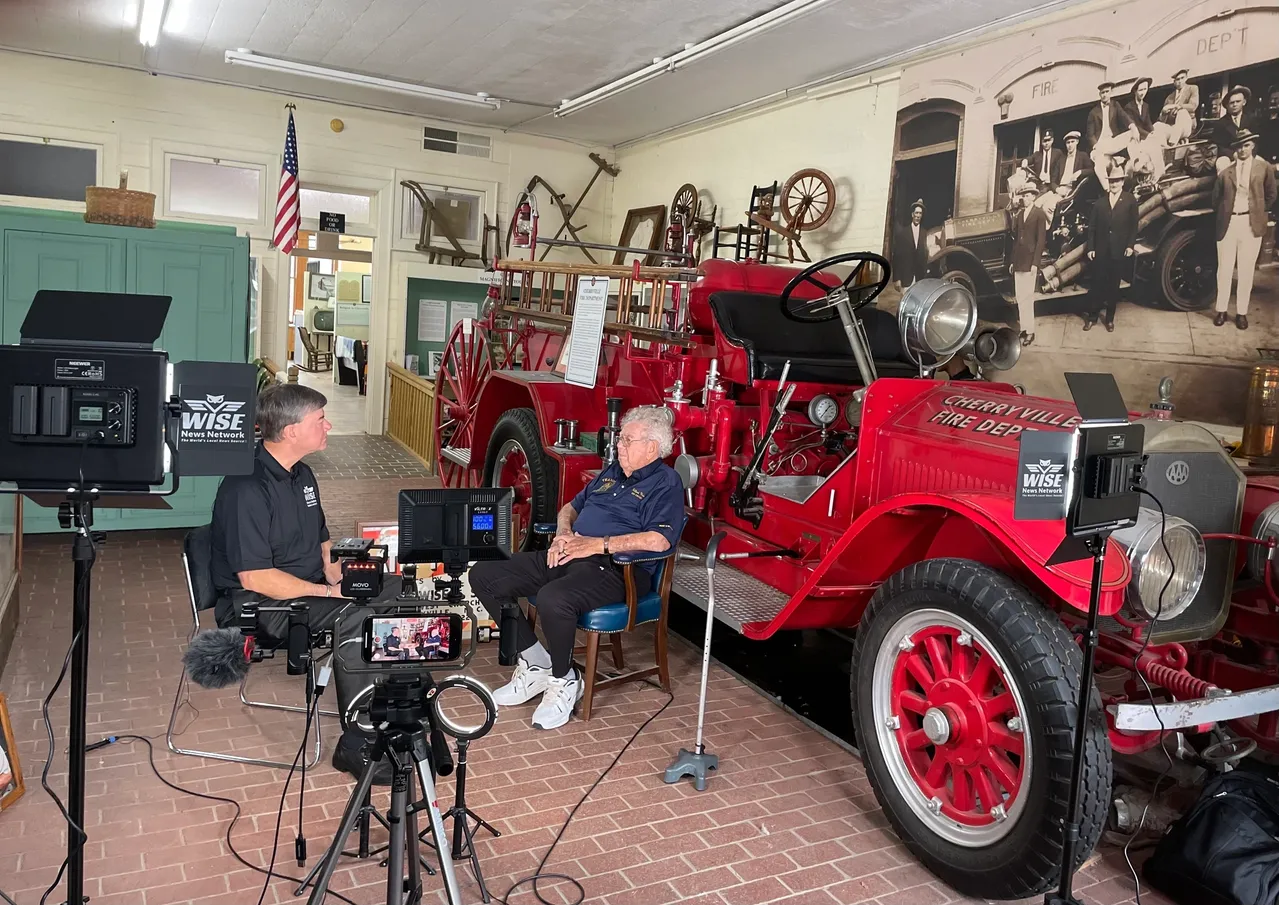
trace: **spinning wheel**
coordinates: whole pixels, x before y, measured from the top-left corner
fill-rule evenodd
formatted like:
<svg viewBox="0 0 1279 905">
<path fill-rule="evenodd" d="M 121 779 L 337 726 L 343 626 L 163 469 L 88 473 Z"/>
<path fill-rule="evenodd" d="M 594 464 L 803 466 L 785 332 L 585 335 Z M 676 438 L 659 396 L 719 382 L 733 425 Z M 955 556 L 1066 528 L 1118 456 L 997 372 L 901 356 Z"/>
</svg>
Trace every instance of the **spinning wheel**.
<svg viewBox="0 0 1279 905">
<path fill-rule="evenodd" d="M 436 375 L 434 424 L 436 437 L 437 474 L 445 487 L 457 488 L 477 485 L 485 449 L 474 450 L 475 434 L 475 416 L 481 391 L 492 370 L 491 354 L 487 331 L 476 322 L 458 321 L 451 333 Z"/>
<path fill-rule="evenodd" d="M 779 301 L 784 316 L 797 322 L 817 323 L 833 320 L 840 316 L 838 307 L 843 303 L 849 304 L 849 314 L 867 305 L 879 295 L 889 282 L 890 268 L 887 260 L 878 254 L 863 252 L 853 252 L 837 255 L 814 263 L 791 279 L 782 292 Z M 827 267 L 856 262 L 850 274 L 840 283 L 834 285 L 818 278 L 818 274 Z M 795 298 L 797 289 L 805 282 L 823 292 L 821 297 L 806 299 Z"/>
<path fill-rule="evenodd" d="M 692 183 L 686 183 L 678 189 L 673 198 L 670 206 L 671 218 L 674 219 L 677 212 L 684 215 L 686 224 L 691 222 L 698 214 L 700 206 L 698 199 L 698 191 Z"/>
<path fill-rule="evenodd" d="M 787 180 L 781 191 L 781 208 L 786 224 L 797 233 L 819 228 L 828 222 L 834 212 L 835 188 L 832 178 L 817 168 L 806 168 L 798 171 Z"/>
<path fill-rule="evenodd" d="M 775 221 L 773 204 L 761 205 L 757 212 L 748 212 L 749 219 L 756 224 L 783 237 L 787 242 L 788 260 L 795 261 L 794 252 L 797 246 L 804 262 L 812 261 L 802 243 L 802 233 L 823 226 L 833 215 L 835 199 L 835 187 L 832 179 L 822 171 L 814 168 L 806 168 L 798 171 L 785 182 L 778 199 L 782 222 Z"/>
</svg>

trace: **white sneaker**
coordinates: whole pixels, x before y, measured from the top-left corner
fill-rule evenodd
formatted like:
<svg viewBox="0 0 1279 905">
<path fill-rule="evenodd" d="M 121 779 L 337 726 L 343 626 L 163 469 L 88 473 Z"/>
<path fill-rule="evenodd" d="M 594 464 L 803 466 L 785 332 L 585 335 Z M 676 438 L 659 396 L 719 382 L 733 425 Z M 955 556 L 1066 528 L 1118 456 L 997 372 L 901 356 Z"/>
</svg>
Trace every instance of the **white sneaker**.
<svg viewBox="0 0 1279 905">
<path fill-rule="evenodd" d="M 524 658 L 520 657 L 511 679 L 507 684 L 494 691 L 492 696 L 495 703 L 500 707 L 518 706 L 531 700 L 544 692 L 552 678 L 550 668 L 538 667 L 527 662 Z"/>
<path fill-rule="evenodd" d="M 546 690 L 540 703 L 533 713 L 532 724 L 535 728 L 546 730 L 558 728 L 569 722 L 573 711 L 584 695 L 585 688 L 584 683 L 573 669 L 565 678 L 550 677 L 547 682 Z"/>
</svg>

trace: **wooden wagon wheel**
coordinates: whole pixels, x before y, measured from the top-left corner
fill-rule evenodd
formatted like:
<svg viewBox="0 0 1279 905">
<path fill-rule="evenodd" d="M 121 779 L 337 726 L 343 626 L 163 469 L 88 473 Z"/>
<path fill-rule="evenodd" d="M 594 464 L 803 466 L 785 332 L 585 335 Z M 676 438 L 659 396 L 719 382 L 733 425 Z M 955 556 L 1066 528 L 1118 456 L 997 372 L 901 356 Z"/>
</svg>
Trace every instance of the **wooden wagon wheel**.
<svg viewBox="0 0 1279 905">
<path fill-rule="evenodd" d="M 684 209 L 686 217 L 686 222 L 691 221 L 697 213 L 698 191 L 692 183 L 685 183 L 676 192 L 671 203 L 670 210 L 673 218 L 676 211 Z"/>
<path fill-rule="evenodd" d="M 809 231 L 823 226 L 833 216 L 835 200 L 835 188 L 833 180 L 821 170 L 814 168 L 806 168 L 798 171 L 787 180 L 781 191 L 781 207 L 785 223 L 797 232 Z"/>
<path fill-rule="evenodd" d="M 437 474 L 445 487 L 457 488 L 477 485 L 486 449 L 475 450 L 475 417 L 481 393 L 492 370 L 492 363 L 487 331 L 478 324 L 460 322 L 452 330 L 436 375 L 435 392 L 435 429 Z"/>
</svg>

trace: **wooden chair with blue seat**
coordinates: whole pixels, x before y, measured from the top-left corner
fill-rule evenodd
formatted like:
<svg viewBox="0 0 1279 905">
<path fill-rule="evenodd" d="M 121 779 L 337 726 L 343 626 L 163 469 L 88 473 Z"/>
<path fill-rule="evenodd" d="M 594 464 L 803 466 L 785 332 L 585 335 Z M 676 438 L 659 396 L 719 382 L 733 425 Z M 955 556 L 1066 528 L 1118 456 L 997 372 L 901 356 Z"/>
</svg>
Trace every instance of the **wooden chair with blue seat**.
<svg viewBox="0 0 1279 905">
<path fill-rule="evenodd" d="M 677 543 L 664 552 L 624 552 L 612 554 L 613 562 L 622 566 L 626 592 L 625 600 L 601 605 L 579 617 L 577 629 L 585 633 L 586 643 L 575 648 L 574 657 L 584 654 L 584 663 L 577 664 L 582 668 L 585 688 L 582 704 L 582 719 L 589 722 L 595 692 L 609 687 L 645 680 L 656 674 L 663 692 L 671 693 L 667 654 L 668 606 L 678 548 Z M 601 637 L 610 636 L 615 665 L 619 671 L 625 668 L 620 636 L 648 623 L 655 623 L 654 665 L 598 680 L 597 667 Z M 633 570 L 648 562 L 658 562 L 650 590 L 641 596 L 637 592 Z M 555 523 L 536 523 L 533 532 L 543 536 L 553 536 L 556 530 Z M 528 615 L 531 623 L 536 624 L 536 597 L 530 595 Z M 685 525 L 681 521 L 680 536 Z"/>
</svg>

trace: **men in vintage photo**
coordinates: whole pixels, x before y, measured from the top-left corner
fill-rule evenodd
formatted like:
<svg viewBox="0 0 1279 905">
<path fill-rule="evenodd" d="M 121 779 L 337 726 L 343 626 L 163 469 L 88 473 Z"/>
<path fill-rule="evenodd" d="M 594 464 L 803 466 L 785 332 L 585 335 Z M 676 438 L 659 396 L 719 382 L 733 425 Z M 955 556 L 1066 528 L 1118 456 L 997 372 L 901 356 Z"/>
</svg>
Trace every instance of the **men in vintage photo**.
<svg viewBox="0 0 1279 905">
<path fill-rule="evenodd" d="M 1236 145 L 1237 136 L 1244 131 L 1256 133 L 1257 122 L 1249 107 L 1252 97 L 1249 87 L 1236 85 L 1226 95 L 1225 102 L 1226 112 L 1217 121 L 1214 131 L 1214 140 L 1217 146 L 1218 159 L 1217 164 L 1219 172 L 1230 164 L 1232 152 Z"/>
<path fill-rule="evenodd" d="M 1064 166 L 1064 153 L 1054 148 L 1054 132 L 1050 129 L 1045 129 L 1042 135 L 1040 149 L 1023 162 L 1023 166 L 1032 172 L 1039 185 L 1046 189 L 1054 189 L 1060 184 Z"/>
<path fill-rule="evenodd" d="M 1213 323 L 1219 327 L 1227 322 L 1232 281 L 1237 267 L 1238 277 L 1235 324 L 1240 331 L 1248 328 L 1247 318 L 1255 270 L 1270 211 L 1276 200 L 1276 180 L 1273 166 L 1256 156 L 1257 134 L 1245 129 L 1238 133 L 1234 141 L 1235 161 L 1220 171 L 1213 190 L 1218 255 L 1216 315 Z"/>
<path fill-rule="evenodd" d="M 1013 218 L 1014 239 L 1010 269 L 1013 277 L 1015 296 L 1018 309 L 1022 345 L 1027 346 L 1033 344 L 1035 336 L 1035 290 L 1039 266 L 1045 247 L 1049 223 L 1047 215 L 1035 202 L 1038 189 L 1034 183 L 1028 182 L 1019 189 L 1017 198 L 1019 207 Z"/>
<path fill-rule="evenodd" d="M 1069 189 L 1073 189 L 1077 182 L 1094 169 L 1092 158 L 1088 155 L 1079 150 L 1081 135 L 1077 130 L 1072 130 L 1064 135 L 1065 151 L 1062 164 L 1062 174 L 1059 179 L 1060 184 Z"/>
<path fill-rule="evenodd" d="M 1113 165 L 1107 172 L 1108 191 L 1094 205 L 1088 226 L 1087 241 L 1087 256 L 1090 262 L 1089 312 L 1084 315 L 1084 331 L 1090 330 L 1100 315 L 1107 332 L 1114 332 L 1114 320 L 1122 275 L 1130 274 L 1139 221 L 1137 203 L 1133 195 L 1124 189 L 1126 174 L 1121 166 Z"/>
<path fill-rule="evenodd" d="M 1188 79 L 1188 70 L 1182 69 L 1173 75 L 1173 90 L 1164 102 L 1159 119 L 1170 127 L 1167 140 L 1170 145 L 1177 146 L 1185 143 L 1193 132 L 1197 124 L 1197 113 L 1200 103 L 1198 86 L 1190 83 Z M 1176 153 L 1177 160 L 1181 158 L 1186 151 L 1179 147 Z"/>
<path fill-rule="evenodd" d="M 1098 172 L 1106 172 L 1114 155 L 1126 151 L 1130 143 L 1137 137 L 1131 118 L 1123 105 L 1110 97 L 1115 83 L 1107 81 L 1098 85 L 1099 103 L 1090 109 L 1086 129 L 1086 135 L 1095 168 Z"/>
<path fill-rule="evenodd" d="M 921 198 L 911 206 L 910 222 L 894 230 L 891 267 L 898 286 L 903 291 L 925 276 L 928 257 L 922 221 L 924 213 L 924 204 Z"/>
</svg>

